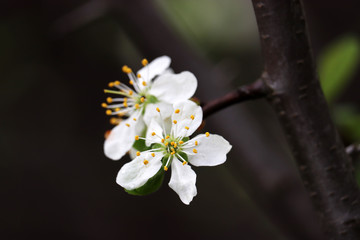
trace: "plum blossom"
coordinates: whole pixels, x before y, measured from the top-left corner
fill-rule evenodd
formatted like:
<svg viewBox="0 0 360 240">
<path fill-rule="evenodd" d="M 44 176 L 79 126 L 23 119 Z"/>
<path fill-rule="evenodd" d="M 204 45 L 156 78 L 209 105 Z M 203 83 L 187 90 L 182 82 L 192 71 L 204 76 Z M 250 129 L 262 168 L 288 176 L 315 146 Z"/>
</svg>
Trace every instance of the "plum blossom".
<svg viewBox="0 0 360 240">
<path fill-rule="evenodd" d="M 164 121 L 159 124 L 157 120 L 152 120 L 147 131 L 146 137 L 135 136 L 135 140 L 144 139 L 147 145 L 151 145 L 152 149 L 141 152 L 137 152 L 137 157 L 122 167 L 117 176 L 116 182 L 127 190 L 132 190 L 137 189 L 145 185 L 148 181 L 151 178 L 161 170 L 167 171 L 171 166 L 171 177 L 169 185 L 179 196 L 182 202 L 188 205 L 197 194 L 196 181 L 196 174 L 192 169 L 189 163 L 194 166 L 215 166 L 225 162 L 227 153 L 231 150 L 232 146 L 222 136 L 208 133 L 200 134 L 189 140 L 189 136 L 195 132 L 201 124 L 203 115 L 201 107 L 191 101 L 186 101 L 174 103 L 171 118 L 171 130 L 167 133 Z M 158 115 L 162 115 L 162 109 L 157 106 L 156 111 Z"/>
<path fill-rule="evenodd" d="M 185 71 L 178 74 L 173 74 L 169 69 L 171 59 L 166 56 L 162 56 L 149 63 L 146 59 L 141 60 L 143 67 L 135 75 L 131 68 L 127 66 L 123 66 L 122 71 L 127 74 L 130 80 L 129 83 L 132 88 L 118 81 L 110 82 L 108 87 L 116 89 L 112 90 L 104 89 L 105 93 L 115 94 L 119 97 L 108 97 L 107 102 L 101 105 L 107 109 L 105 114 L 114 116 L 110 121 L 116 125 L 111 131 L 104 143 L 104 151 L 106 156 L 113 160 L 118 160 L 126 154 L 131 148 L 134 143 L 134 137 L 141 134 L 145 128 L 145 124 L 149 124 L 152 118 L 159 120 L 157 114 L 155 117 L 153 113 L 155 103 L 163 109 L 163 118 L 169 118 L 171 114 L 171 104 L 189 99 L 195 93 L 197 86 L 197 79 L 192 73 Z"/>
</svg>

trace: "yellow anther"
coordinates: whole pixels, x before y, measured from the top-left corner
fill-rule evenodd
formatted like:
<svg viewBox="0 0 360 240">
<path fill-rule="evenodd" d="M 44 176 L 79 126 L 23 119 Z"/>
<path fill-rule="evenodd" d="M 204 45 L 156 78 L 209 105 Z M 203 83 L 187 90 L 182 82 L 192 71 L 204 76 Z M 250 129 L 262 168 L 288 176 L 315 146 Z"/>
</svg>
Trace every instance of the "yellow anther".
<svg viewBox="0 0 360 240">
<path fill-rule="evenodd" d="M 140 105 L 139 104 L 135 104 L 134 108 L 135 106 L 135 109 L 139 109 L 140 107 Z"/>
<path fill-rule="evenodd" d="M 175 143 L 173 142 L 169 143 L 173 146 Z"/>
<path fill-rule="evenodd" d="M 102 103 L 101 105 L 104 109 L 105 107 L 106 109 L 107 105 L 106 103 Z"/>
<path fill-rule="evenodd" d="M 175 112 L 177 115 L 180 111 L 180 109 L 176 109 Z"/>
<path fill-rule="evenodd" d="M 156 111 L 159 112 L 160 112 L 160 110 L 157 106 Z"/>
<path fill-rule="evenodd" d="M 185 142 L 183 141 L 179 141 L 179 144 L 183 144 Z"/>
<path fill-rule="evenodd" d="M 138 119 L 134 118 L 133 117 L 133 121 L 136 121 Z"/>
<path fill-rule="evenodd" d="M 107 112 L 106 113 L 107 115 L 111 115 L 112 113 L 113 112 L 109 109 L 105 111 Z"/>
<path fill-rule="evenodd" d="M 135 137 L 135 140 L 139 140 L 139 136 L 137 134 Z"/>
<path fill-rule="evenodd" d="M 114 85 L 120 85 L 120 81 L 116 80 L 115 82 L 114 80 Z"/>
<path fill-rule="evenodd" d="M 172 123 L 177 124 L 177 121 L 175 120 L 172 121 L 174 122 Z"/>
<path fill-rule="evenodd" d="M 165 139 L 161 139 L 161 142 L 164 143 Z"/>
<path fill-rule="evenodd" d="M 132 90 L 129 90 L 129 94 L 130 96 L 134 93 L 133 92 Z"/>
<path fill-rule="evenodd" d="M 168 167 L 166 166 L 164 166 L 164 170 L 167 171 L 168 169 Z"/>
<path fill-rule="evenodd" d="M 121 111 L 120 110 L 120 108 L 115 108 L 115 112 Z"/>
<path fill-rule="evenodd" d="M 189 127 L 185 126 L 185 129 L 188 130 L 189 130 Z"/>
<path fill-rule="evenodd" d="M 136 153 L 137 156 L 140 156 L 140 152 L 138 150 Z"/>
<path fill-rule="evenodd" d="M 144 103 L 145 99 L 144 97 L 141 97 L 140 101 L 143 103 Z"/>
<path fill-rule="evenodd" d="M 164 138 L 169 139 L 170 136 L 168 135 Z"/>
<path fill-rule="evenodd" d="M 148 64 L 148 60 L 144 58 L 144 60 L 143 58 L 141 62 L 143 66 L 146 66 Z"/>
<path fill-rule="evenodd" d="M 175 151 L 173 151 L 172 150 L 171 155 L 174 155 L 175 153 Z"/>
<path fill-rule="evenodd" d="M 152 157 L 155 157 L 155 153 L 151 153 Z"/>
<path fill-rule="evenodd" d="M 154 132 L 152 132 L 152 136 L 155 136 L 157 134 Z"/>
<path fill-rule="evenodd" d="M 166 141 L 164 145 L 166 146 L 170 143 L 167 142 Z"/>
<path fill-rule="evenodd" d="M 108 103 L 112 103 L 113 99 L 110 97 L 109 97 L 106 99 Z"/>
<path fill-rule="evenodd" d="M 211 133 L 207 132 L 205 133 L 206 137 L 209 137 L 211 135 L 209 134 Z"/>
<path fill-rule="evenodd" d="M 122 117 L 126 114 L 123 112 L 121 112 L 117 114 L 117 116 Z"/>
<path fill-rule="evenodd" d="M 191 115 L 190 117 L 193 121 L 194 119 L 194 115 Z"/>
<path fill-rule="evenodd" d="M 198 141 L 195 141 L 195 146 L 199 145 L 198 144 Z"/>
<path fill-rule="evenodd" d="M 187 163 L 187 161 L 185 161 L 181 164 L 186 165 Z"/>
<path fill-rule="evenodd" d="M 177 148 L 177 143 L 174 143 L 174 148 Z"/>
<path fill-rule="evenodd" d="M 130 127 L 130 124 L 126 123 L 125 125 L 128 127 Z"/>
<path fill-rule="evenodd" d="M 143 163 L 146 165 L 149 163 L 148 160 L 144 159 Z"/>
<path fill-rule="evenodd" d="M 123 104 L 124 107 L 128 107 L 128 105 L 126 101 L 124 101 Z"/>
<path fill-rule="evenodd" d="M 134 83 L 133 80 L 130 80 L 129 83 L 131 85 L 135 84 Z"/>
<path fill-rule="evenodd" d="M 141 78 L 141 74 L 138 73 L 137 76 L 137 78 Z"/>
<path fill-rule="evenodd" d="M 128 66 L 126 65 L 125 64 L 122 68 L 122 71 L 125 73 L 127 73 Z"/>
<path fill-rule="evenodd" d="M 108 86 L 111 87 L 115 86 L 114 85 L 114 83 L 113 82 L 109 82 Z"/>
<path fill-rule="evenodd" d="M 193 153 L 197 153 L 197 151 L 194 147 L 193 152 Z"/>
<path fill-rule="evenodd" d="M 121 121 L 117 118 L 114 118 L 114 117 L 110 119 L 110 124 L 115 125 L 116 125 Z"/>
<path fill-rule="evenodd" d="M 144 80 L 142 83 L 143 86 L 146 86 L 147 84 Z"/>
</svg>

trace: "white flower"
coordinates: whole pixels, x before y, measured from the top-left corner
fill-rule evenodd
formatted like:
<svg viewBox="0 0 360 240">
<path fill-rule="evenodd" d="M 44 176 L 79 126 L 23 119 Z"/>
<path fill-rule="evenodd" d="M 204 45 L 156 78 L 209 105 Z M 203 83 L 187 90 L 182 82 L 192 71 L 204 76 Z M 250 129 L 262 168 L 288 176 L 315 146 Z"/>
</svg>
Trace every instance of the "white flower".
<svg viewBox="0 0 360 240">
<path fill-rule="evenodd" d="M 168 118 L 171 114 L 171 104 L 189 99 L 195 93 L 197 86 L 197 81 L 195 76 L 191 73 L 186 71 L 178 74 L 173 74 L 168 70 L 170 65 L 171 59 L 165 55 L 154 60 L 150 63 L 145 59 L 142 60 L 143 68 L 135 75 L 129 67 L 125 66 L 121 69 L 128 75 L 132 89 L 119 81 L 109 83 L 109 87 L 113 87 L 118 90 L 104 90 L 106 94 L 107 92 L 121 96 L 117 98 L 107 97 L 107 103 L 101 104 L 107 109 L 106 114 L 121 117 L 127 117 L 127 119 L 120 122 L 110 133 L 104 144 L 104 151 L 106 156 L 114 160 L 118 160 L 130 150 L 134 142 L 135 135 L 140 135 L 144 128 L 144 123 L 149 124 L 154 115 L 147 113 L 154 108 L 154 103 L 158 103 L 164 110 L 163 118 Z M 112 122 L 116 124 L 119 120 L 113 117 Z"/>
<path fill-rule="evenodd" d="M 171 129 L 169 134 L 166 133 L 165 126 L 153 120 L 148 127 L 146 138 L 135 136 L 136 140 L 141 139 L 145 139 L 148 145 L 153 144 L 152 149 L 142 152 L 137 152 L 137 157 L 133 160 L 122 167 L 119 172 L 116 180 L 118 184 L 128 190 L 133 190 L 141 187 L 162 168 L 166 171 L 171 166 L 172 171 L 169 185 L 179 196 L 183 203 L 189 204 L 197 193 L 196 184 L 196 174 L 187 163 L 197 166 L 215 166 L 226 162 L 226 155 L 230 150 L 232 146 L 221 136 L 207 133 L 198 135 L 192 139 L 187 139 L 200 125 L 202 121 L 202 109 L 190 100 L 174 104 L 173 112 L 171 118 L 172 124 Z M 159 107 L 157 111 L 160 116 L 162 112 Z"/>
</svg>

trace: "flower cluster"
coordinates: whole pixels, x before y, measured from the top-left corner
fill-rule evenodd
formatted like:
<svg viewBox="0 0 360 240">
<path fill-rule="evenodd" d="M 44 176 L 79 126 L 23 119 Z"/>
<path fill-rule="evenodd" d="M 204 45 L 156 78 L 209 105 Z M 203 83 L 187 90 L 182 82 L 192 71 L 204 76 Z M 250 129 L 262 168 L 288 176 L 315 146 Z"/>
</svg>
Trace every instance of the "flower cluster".
<svg viewBox="0 0 360 240">
<path fill-rule="evenodd" d="M 130 151 L 133 160 L 122 167 L 119 172 L 116 181 L 121 186 L 130 194 L 139 195 L 144 195 L 154 192 L 161 186 L 165 172 L 171 167 L 171 177 L 169 185 L 179 196 L 183 203 L 189 204 L 197 193 L 196 184 L 196 175 L 189 165 L 198 166 L 215 166 L 226 162 L 226 154 L 231 150 L 231 145 L 221 136 L 207 132 L 190 139 L 191 135 L 198 129 L 202 122 L 202 108 L 189 99 L 195 93 L 197 86 L 197 80 L 191 72 L 183 72 L 175 75 L 169 68 L 170 64 L 170 57 L 162 56 L 149 63 L 145 58 L 142 62 L 144 67 L 135 75 L 129 67 L 125 66 L 121 69 L 128 74 L 133 89 L 118 81 L 112 82 L 108 86 L 118 90 L 105 90 L 106 93 L 117 94 L 118 98 L 107 98 L 107 103 L 103 103 L 107 114 L 116 116 L 119 118 L 112 118 L 111 122 L 117 124 L 110 133 L 104 143 L 104 151 L 106 156 L 114 160 L 120 159 L 126 152 Z"/>
</svg>

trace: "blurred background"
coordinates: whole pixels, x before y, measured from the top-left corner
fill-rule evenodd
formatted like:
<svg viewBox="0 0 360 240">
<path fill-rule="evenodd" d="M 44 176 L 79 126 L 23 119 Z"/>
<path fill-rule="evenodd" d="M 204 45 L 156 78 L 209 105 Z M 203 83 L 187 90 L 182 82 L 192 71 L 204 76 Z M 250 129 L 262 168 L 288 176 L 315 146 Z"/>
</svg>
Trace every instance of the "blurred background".
<svg viewBox="0 0 360 240">
<path fill-rule="evenodd" d="M 277 119 L 265 100 L 245 103 L 231 107 L 207 118 L 205 130 L 223 135 L 234 146 L 225 164 L 211 168 L 196 168 L 198 194 L 189 206 L 184 205 L 175 193 L 167 185 L 170 175 L 166 176 L 163 186 L 158 192 L 145 197 L 131 196 L 115 183 L 116 174 L 123 164 L 129 161 L 128 157 L 118 161 L 107 159 L 103 153 L 104 132 L 112 128 L 101 104 L 108 97 L 102 92 L 110 81 L 128 79 L 120 70 L 125 63 L 135 70 L 141 67 L 141 59 L 145 57 L 151 60 L 164 54 L 172 58 L 172 67 L 175 72 L 189 70 L 197 76 L 200 85 L 195 96 L 204 103 L 221 96 L 237 86 L 252 82 L 260 76 L 263 67 L 256 23 L 251 1 L 218 0 L 131 0 L 63 0 L 59 1 L 31 0 L 1 1 L 0 16 L 0 118 L 1 218 L 0 239 L 240 239 L 321 239 L 321 233 L 318 220 L 300 180 L 295 166 Z M 320 77 L 332 114 L 346 145 L 360 140 L 360 84 L 358 71 L 360 51 L 359 34 L 360 30 L 359 1 L 348 0 L 346 4 L 327 0 L 312 1 L 304 0 L 310 38 Z M 359 177 L 360 167 L 356 162 L 356 172 Z"/>
</svg>

